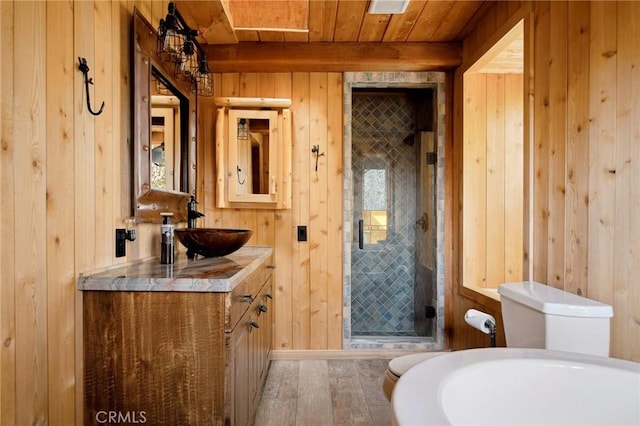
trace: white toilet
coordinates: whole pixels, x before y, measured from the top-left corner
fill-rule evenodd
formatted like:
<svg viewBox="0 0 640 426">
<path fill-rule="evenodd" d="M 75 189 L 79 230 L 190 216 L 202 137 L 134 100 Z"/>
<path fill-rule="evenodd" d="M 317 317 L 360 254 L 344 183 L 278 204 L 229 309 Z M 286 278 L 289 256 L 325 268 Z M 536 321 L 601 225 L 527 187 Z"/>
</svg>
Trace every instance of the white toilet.
<svg viewBox="0 0 640 426">
<path fill-rule="evenodd" d="M 610 341 L 610 319 L 614 314 L 611 306 L 542 284 L 532 281 L 503 284 L 498 289 L 501 299 L 502 316 L 507 347 L 543 348 L 554 350 L 590 354 L 608 357 Z M 427 352 L 402 356 L 391 360 L 384 378 L 383 389 L 386 396 L 390 401 L 393 388 L 402 374 L 415 365 L 442 352 Z"/>
<path fill-rule="evenodd" d="M 610 319 L 614 314 L 611 306 L 542 284 L 532 281 L 504 284 L 497 289 L 500 295 L 506 343 L 508 347 L 543 348 L 554 350 L 590 354 L 609 357 L 610 339 Z"/>
</svg>

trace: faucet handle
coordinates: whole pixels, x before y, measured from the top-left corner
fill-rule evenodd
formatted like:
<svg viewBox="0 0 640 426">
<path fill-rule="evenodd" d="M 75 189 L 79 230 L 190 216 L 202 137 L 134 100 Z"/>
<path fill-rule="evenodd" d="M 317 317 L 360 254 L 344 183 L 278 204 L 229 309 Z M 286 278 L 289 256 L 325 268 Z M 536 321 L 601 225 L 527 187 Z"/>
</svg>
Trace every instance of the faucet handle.
<svg viewBox="0 0 640 426">
<path fill-rule="evenodd" d="M 204 214 L 196 210 L 196 206 L 197 202 L 194 195 L 191 195 L 190 201 L 188 202 L 187 221 L 187 228 L 196 228 L 196 219 L 206 216 Z"/>
<path fill-rule="evenodd" d="M 198 204 L 197 200 L 196 200 L 194 195 L 191 195 L 188 204 L 188 211 L 195 210 L 195 205 Z"/>
</svg>

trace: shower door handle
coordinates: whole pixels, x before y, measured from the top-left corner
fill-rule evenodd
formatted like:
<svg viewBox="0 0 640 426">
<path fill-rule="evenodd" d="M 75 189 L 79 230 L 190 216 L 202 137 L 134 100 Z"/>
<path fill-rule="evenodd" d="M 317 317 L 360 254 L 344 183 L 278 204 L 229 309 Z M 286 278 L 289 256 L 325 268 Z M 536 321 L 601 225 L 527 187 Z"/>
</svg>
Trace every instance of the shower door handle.
<svg viewBox="0 0 640 426">
<path fill-rule="evenodd" d="M 362 219 L 358 221 L 358 223 L 359 233 L 358 231 L 359 237 L 358 246 L 361 251 L 364 247 L 364 222 Z"/>
</svg>

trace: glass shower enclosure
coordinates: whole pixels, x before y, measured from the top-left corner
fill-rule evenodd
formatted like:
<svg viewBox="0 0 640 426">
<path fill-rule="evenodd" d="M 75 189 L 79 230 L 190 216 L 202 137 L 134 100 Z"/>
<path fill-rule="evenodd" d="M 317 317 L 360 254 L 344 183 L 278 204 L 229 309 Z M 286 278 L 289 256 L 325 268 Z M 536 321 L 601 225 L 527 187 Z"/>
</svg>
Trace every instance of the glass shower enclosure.
<svg viewBox="0 0 640 426">
<path fill-rule="evenodd" d="M 420 102 L 416 102 L 416 94 L 409 94 L 405 91 L 377 93 L 369 91 L 361 93 L 353 91 L 352 106 L 353 240 L 351 248 L 351 337 L 426 337 L 434 334 L 432 321 L 436 310 L 431 306 L 435 284 L 435 239 L 433 231 L 435 212 L 434 193 L 435 177 L 433 164 L 429 164 L 429 153 L 434 150 L 433 133 L 420 131 Z"/>
</svg>

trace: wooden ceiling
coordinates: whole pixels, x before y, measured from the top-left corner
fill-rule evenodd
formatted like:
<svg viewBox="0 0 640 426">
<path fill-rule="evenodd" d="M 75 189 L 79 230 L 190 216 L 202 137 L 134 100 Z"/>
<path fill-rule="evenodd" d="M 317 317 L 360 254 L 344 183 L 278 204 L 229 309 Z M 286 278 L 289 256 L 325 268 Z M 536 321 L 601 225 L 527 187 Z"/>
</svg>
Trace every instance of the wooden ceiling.
<svg viewBox="0 0 640 426">
<path fill-rule="evenodd" d="M 235 68 L 275 71 L 284 70 L 277 63 L 288 63 L 287 70 L 348 71 L 362 67 L 372 71 L 383 70 L 395 71 L 394 64 L 407 71 L 449 69 L 460 64 L 460 42 L 471 24 L 481 16 L 487 1 L 411 0 L 405 14 L 368 14 L 370 0 L 176 0 L 176 5 L 187 22 L 201 32 L 200 42 L 206 52 L 214 72 L 231 71 Z M 259 58 L 270 59 L 258 69 Z M 366 65 L 367 57 L 371 63 Z M 298 68 L 292 69 L 292 63 Z"/>
<path fill-rule="evenodd" d="M 474 1 L 411 0 L 405 13 L 396 15 L 367 13 L 370 0 L 218 0 L 212 1 L 190 0 L 177 0 L 176 4 L 187 22 L 203 32 L 202 41 L 206 44 L 232 44 L 240 42 L 441 42 L 460 41 L 467 25 L 486 2 Z M 290 31 L 282 30 L 282 26 L 289 27 Z M 282 24 L 293 21 L 293 25 Z"/>
</svg>

